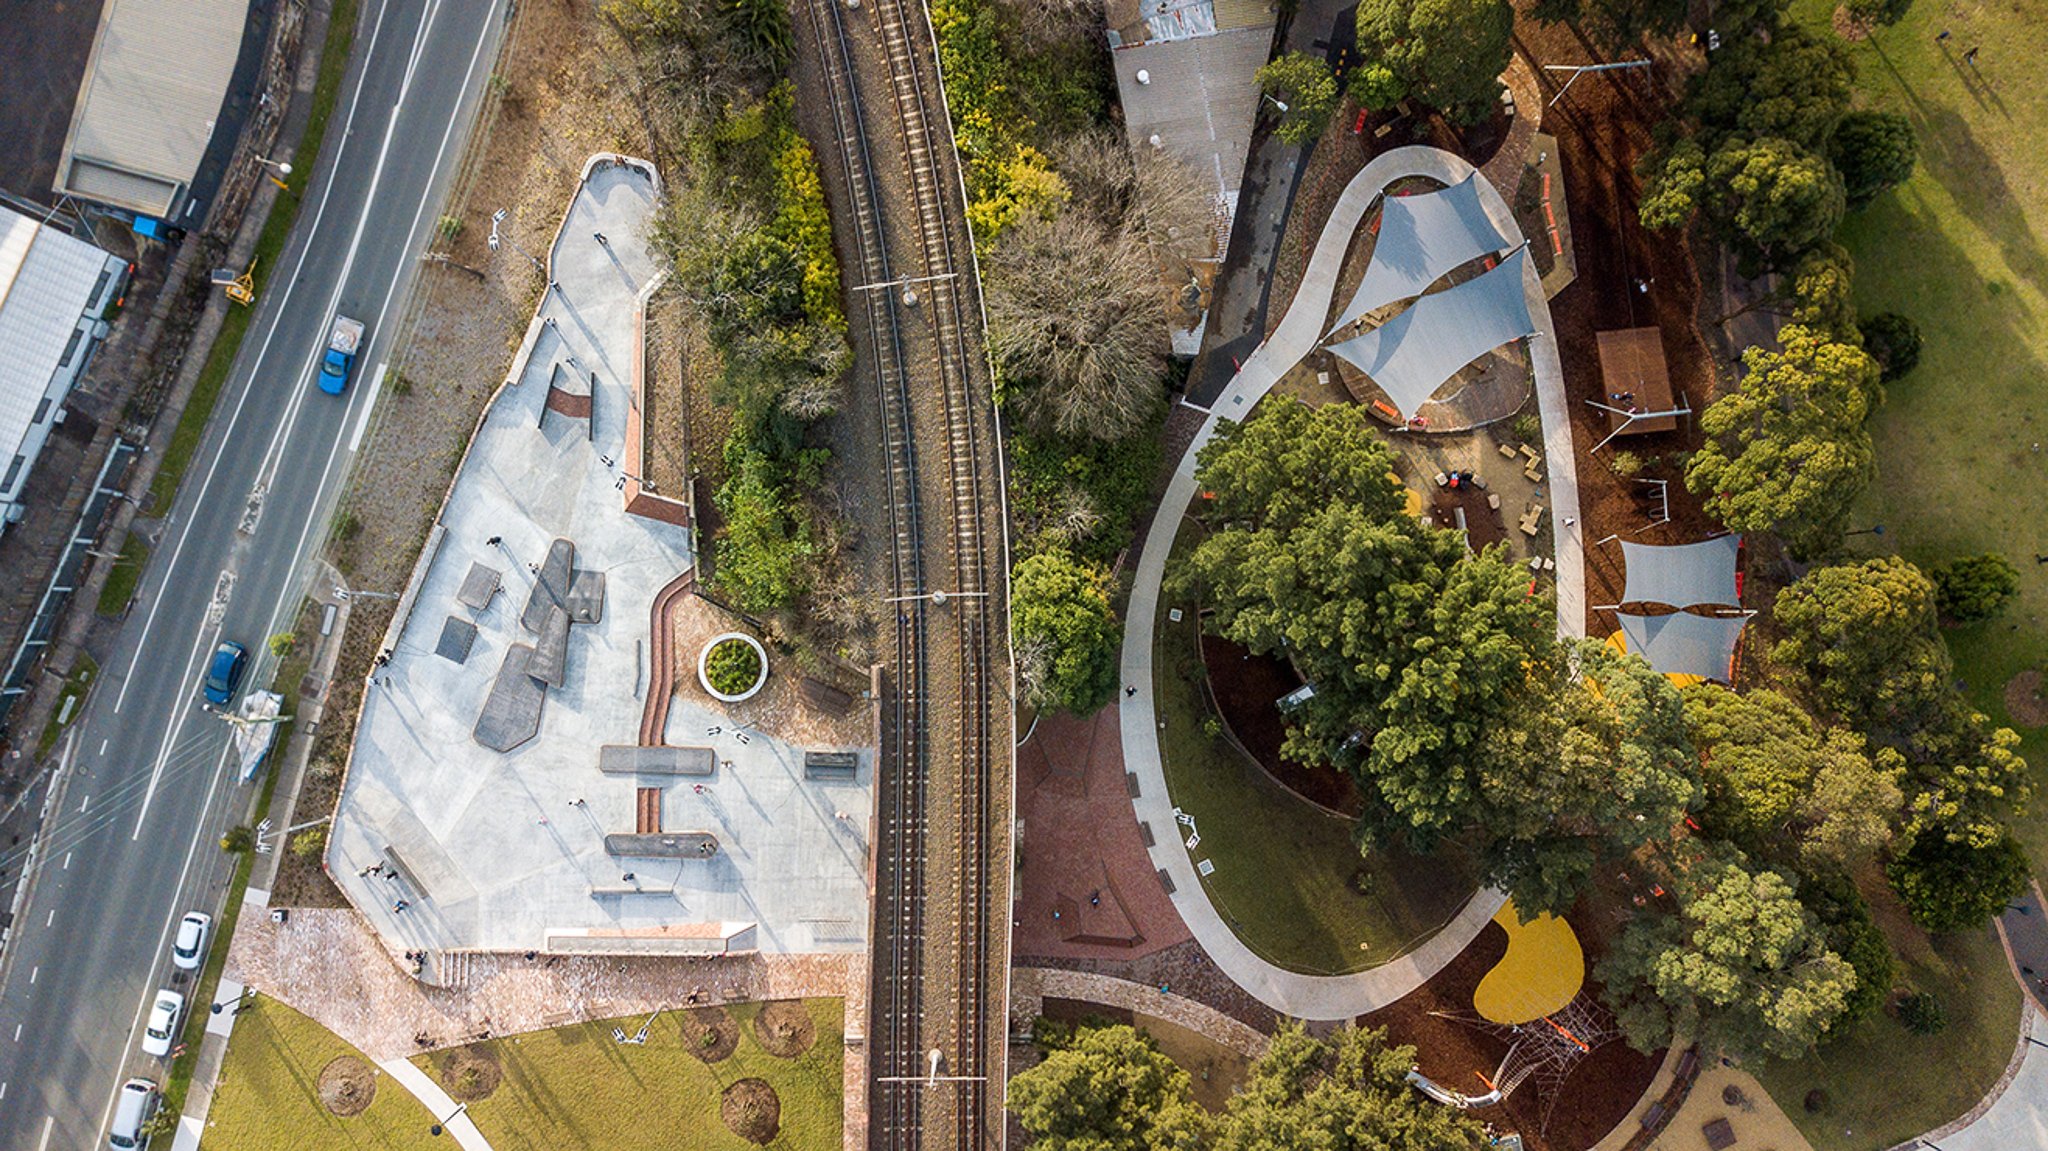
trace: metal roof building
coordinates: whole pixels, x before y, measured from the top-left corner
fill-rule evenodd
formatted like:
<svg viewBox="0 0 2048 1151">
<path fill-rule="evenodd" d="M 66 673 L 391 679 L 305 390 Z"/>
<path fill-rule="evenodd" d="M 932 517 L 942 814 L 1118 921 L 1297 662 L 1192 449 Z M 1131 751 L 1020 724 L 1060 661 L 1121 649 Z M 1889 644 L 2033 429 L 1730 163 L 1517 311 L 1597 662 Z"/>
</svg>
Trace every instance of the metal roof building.
<svg viewBox="0 0 2048 1151">
<path fill-rule="evenodd" d="M 126 262 L 89 243 L 10 209 L 0 209 L 0 527 L 21 518 L 20 500 L 30 469 L 62 414 L 62 405 L 106 331 L 105 313 L 126 285 Z"/>
<path fill-rule="evenodd" d="M 177 209 L 204 156 L 232 78 L 249 14 L 250 0 L 105 0 L 100 24 L 58 168 L 56 192 L 157 217 L 168 217 Z"/>
</svg>

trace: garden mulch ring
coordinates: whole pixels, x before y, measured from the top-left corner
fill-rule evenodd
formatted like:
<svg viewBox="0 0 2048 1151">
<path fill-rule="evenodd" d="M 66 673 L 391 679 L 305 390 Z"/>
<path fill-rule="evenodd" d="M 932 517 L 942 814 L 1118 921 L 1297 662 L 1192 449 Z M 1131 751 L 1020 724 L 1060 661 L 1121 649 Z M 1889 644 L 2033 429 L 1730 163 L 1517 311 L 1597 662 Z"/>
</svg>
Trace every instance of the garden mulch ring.
<svg viewBox="0 0 2048 1151">
<path fill-rule="evenodd" d="M 365 1060 L 353 1054 L 345 1054 L 332 1059 L 321 1071 L 317 1086 L 318 1097 L 329 1112 L 343 1118 L 359 1115 L 370 1106 L 376 1094 L 376 1069 Z"/>
<path fill-rule="evenodd" d="M 773 1087 L 763 1078 L 747 1078 L 734 1083 L 723 1092 L 720 1109 L 721 1118 L 727 1127 L 741 1138 L 758 1145 L 766 1145 L 774 1140 L 779 1131 L 780 1100 Z"/>
<path fill-rule="evenodd" d="M 792 1059 L 799 1057 L 812 1047 L 816 1040 L 816 1025 L 800 1000 L 776 1000 L 765 1004 L 753 1021 L 754 1033 L 764 1049 L 778 1058 Z"/>
<path fill-rule="evenodd" d="M 1355 817 L 1362 802 L 1350 777 L 1329 765 L 1310 767 L 1283 757 L 1280 751 L 1287 727 L 1275 703 L 1283 696 L 1301 686 L 1301 680 L 1289 663 L 1276 657 L 1252 655 L 1245 647 L 1203 632 L 1201 650 L 1211 694 L 1225 724 L 1240 745 L 1281 785 L 1316 805 Z"/>
<path fill-rule="evenodd" d="M 497 1053 L 487 1046 L 471 1045 L 446 1049 L 436 1053 L 433 1060 L 437 1078 L 452 1097 L 461 1102 L 476 1102 L 487 1098 L 495 1092 L 502 1080 L 502 1069 Z"/>
<path fill-rule="evenodd" d="M 2012 722 L 2028 727 L 2048 726 L 2048 699 L 2044 699 L 2042 692 L 2043 676 L 2040 671 L 2031 669 L 2018 673 L 2009 680 L 2004 689 L 2004 702 Z"/>
<path fill-rule="evenodd" d="M 720 1062 L 733 1054 L 737 1047 L 740 1035 L 739 1026 L 722 1007 L 702 1007 L 688 1010 L 679 1017 L 686 1047 L 690 1053 L 707 1064 Z"/>
</svg>

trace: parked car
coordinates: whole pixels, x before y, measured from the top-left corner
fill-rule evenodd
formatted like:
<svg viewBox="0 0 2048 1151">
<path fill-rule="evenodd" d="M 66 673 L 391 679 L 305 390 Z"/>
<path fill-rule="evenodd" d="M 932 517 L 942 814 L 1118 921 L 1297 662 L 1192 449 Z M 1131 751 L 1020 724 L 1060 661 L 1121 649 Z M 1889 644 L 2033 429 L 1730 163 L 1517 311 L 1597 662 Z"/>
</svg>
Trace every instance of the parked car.
<svg viewBox="0 0 2048 1151">
<path fill-rule="evenodd" d="M 167 989 L 159 989 L 149 1013 L 141 1046 L 144 1053 L 161 1058 L 168 1057 L 175 1043 L 185 1004 L 183 994 Z"/>
<path fill-rule="evenodd" d="M 217 647 L 209 664 L 203 687 L 203 694 L 208 703 L 221 708 L 228 707 L 247 665 L 247 651 L 241 644 L 231 641 L 222 641 Z"/>
<path fill-rule="evenodd" d="M 200 912 L 188 912 L 181 921 L 173 945 L 173 962 L 175 967 L 185 970 L 196 970 L 203 965 L 209 940 L 212 921 L 211 916 Z"/>
<path fill-rule="evenodd" d="M 117 1096 L 107 1145 L 115 1151 L 145 1151 L 150 1140 L 143 1130 L 158 1108 L 160 1101 L 158 1086 L 154 1081 L 140 1077 L 127 1080 L 122 1086 Z"/>
</svg>

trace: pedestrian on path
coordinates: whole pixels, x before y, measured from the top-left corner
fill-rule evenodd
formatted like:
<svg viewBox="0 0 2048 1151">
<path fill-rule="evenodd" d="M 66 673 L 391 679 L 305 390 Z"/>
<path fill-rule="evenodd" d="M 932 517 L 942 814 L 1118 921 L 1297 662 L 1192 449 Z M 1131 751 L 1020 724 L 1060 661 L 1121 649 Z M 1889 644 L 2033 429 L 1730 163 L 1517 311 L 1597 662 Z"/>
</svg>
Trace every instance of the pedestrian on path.
<svg viewBox="0 0 2048 1151">
<path fill-rule="evenodd" d="M 608 240 L 603 232 L 599 231 L 593 233 L 595 241 L 601 246 L 609 248 Z"/>
<path fill-rule="evenodd" d="M 401 898 L 394 901 L 392 908 L 394 913 L 399 913 L 405 911 L 410 905 L 408 900 Z"/>
<path fill-rule="evenodd" d="M 1962 55 L 1963 62 L 1967 64 L 1975 71 L 1976 66 L 1976 58 L 1980 49 L 1973 46 Z"/>
<path fill-rule="evenodd" d="M 1944 43 L 1950 39 L 1952 35 L 1951 31 L 1944 29 L 1937 34 L 1936 39 L 1938 43 Z"/>
<path fill-rule="evenodd" d="M 1576 518 L 1571 516 L 1565 516 L 1562 521 L 1563 525 L 1567 527 L 1573 526 L 1576 522 Z"/>
</svg>

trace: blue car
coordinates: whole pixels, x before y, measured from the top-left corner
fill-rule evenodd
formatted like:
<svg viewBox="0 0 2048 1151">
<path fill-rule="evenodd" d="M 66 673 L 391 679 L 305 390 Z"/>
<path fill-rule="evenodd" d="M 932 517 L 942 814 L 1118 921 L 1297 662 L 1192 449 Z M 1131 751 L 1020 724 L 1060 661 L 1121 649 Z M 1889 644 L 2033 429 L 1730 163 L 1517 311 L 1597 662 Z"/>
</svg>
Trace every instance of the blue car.
<svg viewBox="0 0 2048 1151">
<path fill-rule="evenodd" d="M 217 647 L 208 665 L 208 671 L 203 684 L 203 693 L 207 702 L 217 707 L 227 707 L 245 670 L 248 652 L 241 644 L 223 640 Z"/>
</svg>

